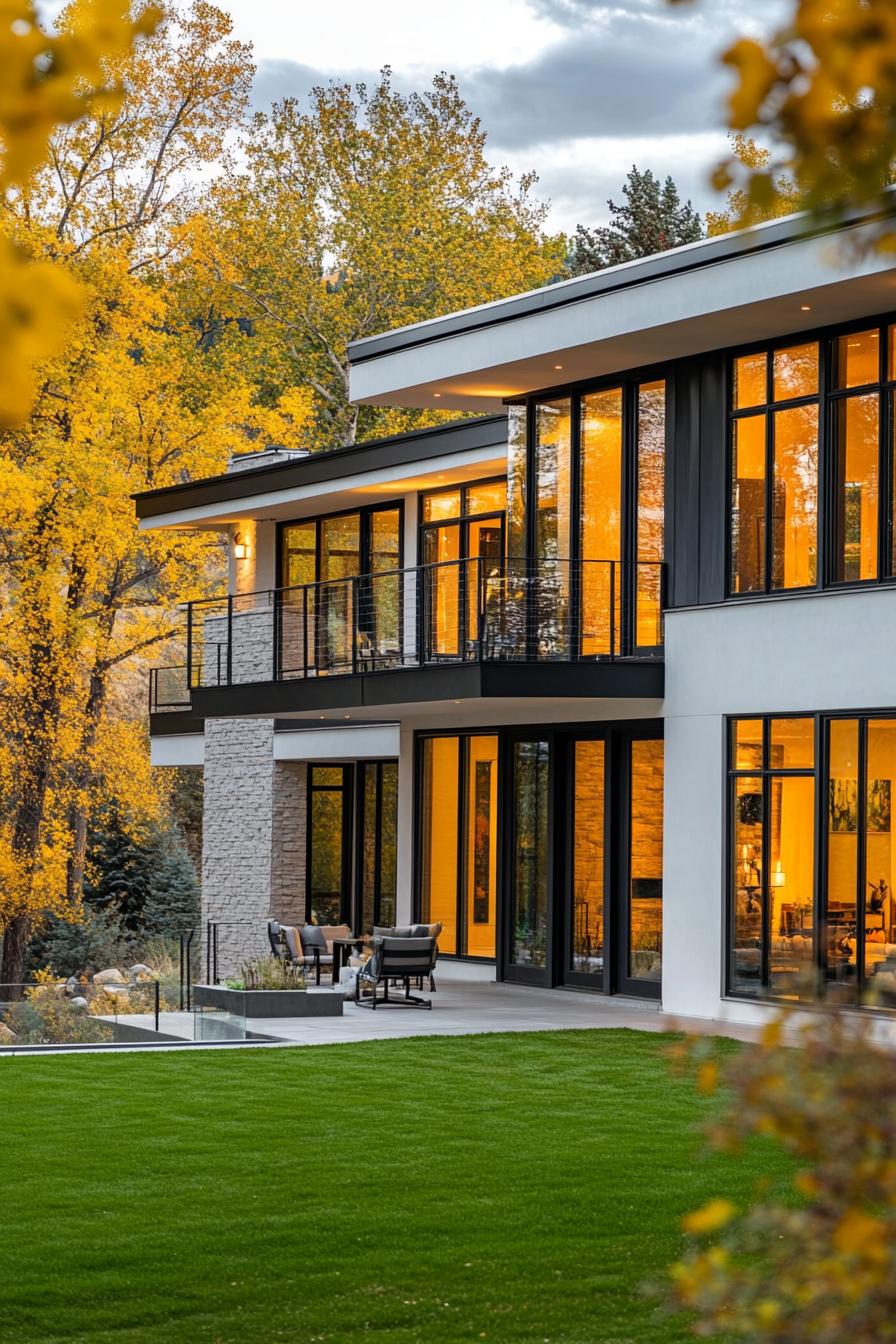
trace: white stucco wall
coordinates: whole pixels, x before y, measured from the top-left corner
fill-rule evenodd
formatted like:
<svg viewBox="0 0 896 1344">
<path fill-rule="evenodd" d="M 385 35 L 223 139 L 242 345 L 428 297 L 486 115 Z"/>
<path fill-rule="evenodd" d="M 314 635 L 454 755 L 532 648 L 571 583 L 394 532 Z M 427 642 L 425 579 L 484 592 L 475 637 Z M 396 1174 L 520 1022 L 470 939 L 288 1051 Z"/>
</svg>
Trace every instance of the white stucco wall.
<svg viewBox="0 0 896 1344">
<path fill-rule="evenodd" d="M 668 1012 L 755 1022 L 769 1010 L 722 998 L 722 915 L 724 892 L 725 715 L 896 708 L 896 589 L 839 593 L 730 604 L 666 614 L 666 639 L 663 1005 Z"/>
</svg>

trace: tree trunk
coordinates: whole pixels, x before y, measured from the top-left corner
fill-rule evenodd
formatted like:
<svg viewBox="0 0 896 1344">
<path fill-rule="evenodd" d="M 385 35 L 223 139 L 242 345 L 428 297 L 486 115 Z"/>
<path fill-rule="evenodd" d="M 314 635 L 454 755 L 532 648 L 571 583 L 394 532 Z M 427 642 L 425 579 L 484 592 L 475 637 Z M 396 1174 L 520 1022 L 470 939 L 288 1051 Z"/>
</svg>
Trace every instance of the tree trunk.
<svg viewBox="0 0 896 1344">
<path fill-rule="evenodd" d="M 0 959 L 0 993 L 5 1001 L 16 1001 L 22 997 L 22 985 L 25 957 L 31 934 L 32 922 L 30 916 L 23 914 L 13 917 L 4 931 L 2 943 L 2 959 Z"/>
</svg>

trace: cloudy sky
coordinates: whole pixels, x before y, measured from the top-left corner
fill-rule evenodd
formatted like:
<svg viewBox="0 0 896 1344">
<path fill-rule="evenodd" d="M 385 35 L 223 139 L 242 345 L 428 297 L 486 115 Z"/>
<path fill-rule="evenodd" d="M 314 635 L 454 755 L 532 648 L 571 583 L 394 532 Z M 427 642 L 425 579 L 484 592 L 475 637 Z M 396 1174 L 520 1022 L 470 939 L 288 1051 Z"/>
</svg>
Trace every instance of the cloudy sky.
<svg viewBox="0 0 896 1344">
<path fill-rule="evenodd" d="M 489 157 L 518 171 L 534 169 L 540 177 L 539 191 L 552 201 L 551 226 L 566 230 L 606 218 L 606 197 L 620 198 L 620 187 L 631 164 L 672 176 L 702 211 L 714 202 L 706 171 L 726 148 L 722 125 L 724 94 L 731 78 L 718 67 L 717 54 L 738 33 L 767 31 L 786 6 L 783 0 L 699 0 L 671 7 L 662 0 L 454 0 L 433 4 L 417 0 L 217 0 L 232 13 L 238 36 L 253 43 L 258 67 L 253 99 L 260 108 L 287 94 L 303 99 L 313 85 L 333 79 L 372 79 L 383 64 L 391 64 L 400 87 L 424 87 L 441 68 L 458 76 L 463 95 L 489 134 Z"/>
</svg>

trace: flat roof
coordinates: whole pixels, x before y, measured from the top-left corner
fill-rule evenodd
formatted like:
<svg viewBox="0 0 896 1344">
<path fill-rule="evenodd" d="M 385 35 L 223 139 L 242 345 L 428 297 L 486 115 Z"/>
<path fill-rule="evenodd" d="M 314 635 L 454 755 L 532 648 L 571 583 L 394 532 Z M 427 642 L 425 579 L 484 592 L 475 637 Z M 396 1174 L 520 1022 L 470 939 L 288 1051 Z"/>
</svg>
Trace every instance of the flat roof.
<svg viewBox="0 0 896 1344">
<path fill-rule="evenodd" d="M 400 466 L 412 466 L 445 456 L 506 444 L 507 426 L 506 413 L 456 421 L 253 468 L 243 469 L 133 494 L 138 519 L 144 521 L 191 509 L 198 509 L 316 485 Z"/>
<path fill-rule="evenodd" d="M 894 268 L 894 258 L 862 246 L 878 222 L 896 214 L 896 191 L 889 189 L 879 209 L 819 221 L 803 213 L 704 240 L 525 293 L 355 341 L 349 345 L 352 400 L 387 405 L 494 407 L 507 398 L 573 381 L 766 336 L 777 324 L 785 332 L 875 311 L 873 277 Z M 802 303 L 787 305 L 794 295 L 809 297 L 810 289 L 819 314 L 807 320 Z M 857 247 L 834 248 L 831 242 L 852 232 Z M 896 305 L 896 294 L 883 298 L 877 290 L 877 311 Z M 837 287 L 851 281 L 849 298 Z"/>
</svg>

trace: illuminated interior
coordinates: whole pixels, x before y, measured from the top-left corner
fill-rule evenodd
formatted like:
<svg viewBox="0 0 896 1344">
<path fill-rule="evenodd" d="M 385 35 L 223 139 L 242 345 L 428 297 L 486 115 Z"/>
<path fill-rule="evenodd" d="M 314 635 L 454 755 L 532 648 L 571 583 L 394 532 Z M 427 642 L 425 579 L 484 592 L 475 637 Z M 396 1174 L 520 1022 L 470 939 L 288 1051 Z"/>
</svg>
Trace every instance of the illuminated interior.
<svg viewBox="0 0 896 1344">
<path fill-rule="evenodd" d="M 442 657 L 457 657 L 473 648 L 479 637 L 480 612 L 490 577 L 500 575 L 504 557 L 504 532 L 506 480 L 475 482 L 462 488 L 428 493 L 421 499 L 421 563 L 427 567 L 423 580 L 426 586 L 426 620 L 429 654 Z"/>
<path fill-rule="evenodd" d="M 660 980 L 662 967 L 663 861 L 663 808 L 664 744 L 662 740 L 632 740 L 631 749 L 630 827 L 629 974 L 635 980 Z"/>
<path fill-rule="evenodd" d="M 664 558 L 665 526 L 665 491 L 666 387 L 662 380 L 640 385 L 638 392 L 637 421 L 637 465 L 636 557 L 639 562 L 637 572 L 636 611 L 635 615 L 636 645 L 642 648 L 658 647 L 663 643 L 661 563 Z"/>
<path fill-rule="evenodd" d="M 440 952 L 493 959 L 496 952 L 498 778 L 498 738 L 490 734 L 423 738 L 421 745 L 421 860 L 420 915 L 422 922 L 441 922 Z"/>
<path fill-rule="evenodd" d="M 819 422 L 818 391 L 819 344 L 807 343 L 776 350 L 772 356 L 764 352 L 735 358 L 733 372 L 735 415 L 732 427 L 731 584 L 735 594 L 814 586 L 817 575 L 818 461 Z"/>
<path fill-rule="evenodd" d="M 581 499 L 580 518 L 581 558 L 585 562 L 617 561 L 621 559 L 622 535 L 622 459 L 623 421 L 621 388 L 611 388 L 583 397 L 581 415 Z M 608 564 L 585 563 L 582 573 L 582 650 L 585 655 L 612 652 L 615 631 L 619 629 L 622 596 L 619 578 Z"/>
<path fill-rule="evenodd" d="M 831 718 L 827 724 L 827 765 L 823 776 L 815 752 L 816 719 L 809 717 L 739 720 L 732 723 L 732 991 L 740 995 L 809 998 L 817 996 L 820 976 L 828 999 L 841 1003 L 896 1003 L 896 909 L 893 902 L 894 864 L 892 791 L 896 770 L 896 719 Z M 820 900 L 817 896 L 816 850 L 823 856 L 824 887 Z M 823 801 L 824 829 L 816 834 L 817 789 Z"/>
<path fill-rule="evenodd" d="M 605 867 L 605 742 L 580 740 L 574 746 L 572 881 L 573 908 L 570 970 L 602 977 L 605 958 L 604 934 L 605 926 L 604 897 Z"/>
</svg>

